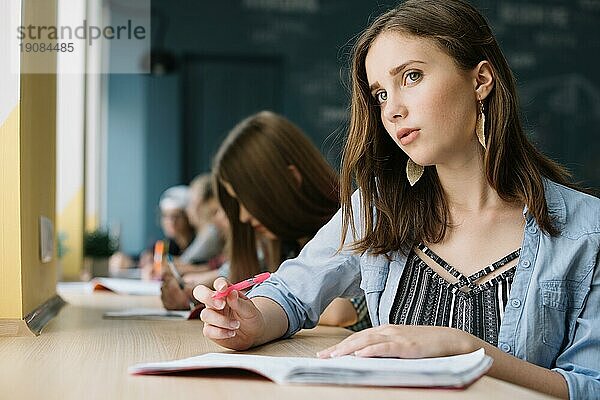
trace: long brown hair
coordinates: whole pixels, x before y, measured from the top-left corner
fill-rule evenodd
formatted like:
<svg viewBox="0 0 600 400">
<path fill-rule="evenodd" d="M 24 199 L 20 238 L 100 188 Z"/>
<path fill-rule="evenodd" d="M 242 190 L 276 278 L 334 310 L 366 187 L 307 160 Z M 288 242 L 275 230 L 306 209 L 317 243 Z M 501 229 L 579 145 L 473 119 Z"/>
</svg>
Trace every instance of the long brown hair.
<svg viewBox="0 0 600 400">
<path fill-rule="evenodd" d="M 481 60 L 487 60 L 492 68 L 495 81 L 494 87 L 485 101 L 487 149 L 484 158 L 484 169 L 488 182 L 505 202 L 524 202 L 542 230 L 551 234 L 557 233 L 547 209 L 544 192 L 543 177 L 571 187 L 566 170 L 536 150 L 528 140 L 521 126 L 515 80 L 506 60 L 484 17 L 471 5 L 461 0 L 408 0 L 378 17 L 358 38 L 353 48 L 351 71 L 351 116 L 348 136 L 344 150 L 340 185 L 343 216 L 343 240 L 349 227 L 356 233 L 356 227 L 352 215 L 351 197 L 354 179 L 361 192 L 362 228 L 364 233 L 350 248 L 360 253 L 368 251 L 376 255 L 400 250 L 404 252 L 417 240 L 439 242 L 444 238 L 449 222 L 449 210 L 435 167 L 426 167 L 422 178 L 412 188 L 403 173 L 408 157 L 390 138 L 383 127 L 379 109 L 370 93 L 365 67 L 365 58 L 374 40 L 383 32 L 393 31 L 430 40 L 453 59 L 458 67 L 464 70 L 472 70 Z"/>
<path fill-rule="evenodd" d="M 209 173 L 204 173 L 196 176 L 190 183 L 189 188 L 190 196 L 187 212 L 188 218 L 196 230 L 197 234 L 206 226 L 212 216 L 208 214 L 211 210 L 207 207 L 207 203 L 211 200 L 215 198 L 213 187 L 212 175 Z M 191 206 L 194 209 L 188 210 Z"/>
<path fill-rule="evenodd" d="M 338 176 L 317 149 L 300 129 L 282 116 L 266 111 L 247 117 L 234 127 L 220 147 L 215 158 L 213 167 L 217 196 L 231 223 L 231 280 L 240 280 L 259 272 L 255 235 L 251 225 L 239 222 L 239 209 L 240 203 L 270 231 L 282 241 L 296 241 L 301 238 L 313 236 L 321 226 L 330 219 L 339 207 L 339 185 Z M 300 184 L 288 168 L 293 164 L 301 176 Z M 234 190 L 237 198 L 230 196 L 222 183 L 229 183 Z"/>
<path fill-rule="evenodd" d="M 209 173 L 204 173 L 196 176 L 190 183 L 190 192 L 194 192 L 198 197 L 201 203 L 205 203 L 215 197 L 212 182 L 212 175 Z"/>
</svg>

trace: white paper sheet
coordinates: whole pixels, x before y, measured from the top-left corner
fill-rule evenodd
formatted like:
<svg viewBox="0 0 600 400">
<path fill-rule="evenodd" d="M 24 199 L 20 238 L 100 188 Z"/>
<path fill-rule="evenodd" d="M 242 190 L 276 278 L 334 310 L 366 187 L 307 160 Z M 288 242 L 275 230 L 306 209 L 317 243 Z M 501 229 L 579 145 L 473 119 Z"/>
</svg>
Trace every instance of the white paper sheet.
<svg viewBox="0 0 600 400">
<path fill-rule="evenodd" d="M 161 308 L 133 308 L 125 310 L 105 312 L 102 318 L 109 319 L 130 319 L 153 320 L 178 320 L 176 319 L 184 320 L 188 319 L 191 311 L 180 311 L 168 310 Z"/>
<path fill-rule="evenodd" d="M 98 284 L 118 294 L 139 295 L 160 295 L 161 291 L 160 292 L 161 282 L 159 281 L 148 281 L 133 279 L 107 278 L 95 278 L 91 281 L 93 285 Z"/>
<path fill-rule="evenodd" d="M 212 353 L 174 361 L 139 364 L 129 367 L 129 374 L 152 374 L 215 368 L 238 368 L 258 373 L 278 383 L 351 385 L 421 387 L 452 387 L 459 388 L 467 386 L 480 377 L 491 367 L 492 359 L 485 355 L 483 348 L 471 353 L 448 357 L 421 359 L 365 358 L 351 356 L 329 359 L 261 356 L 242 354 Z"/>
</svg>

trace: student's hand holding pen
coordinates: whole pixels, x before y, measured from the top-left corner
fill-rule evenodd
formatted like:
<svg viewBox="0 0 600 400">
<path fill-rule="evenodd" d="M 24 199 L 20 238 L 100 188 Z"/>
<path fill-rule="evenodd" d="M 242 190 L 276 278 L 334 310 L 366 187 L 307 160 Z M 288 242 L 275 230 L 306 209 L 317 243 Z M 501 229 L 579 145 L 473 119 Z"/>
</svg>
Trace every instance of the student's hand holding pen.
<svg viewBox="0 0 600 400">
<path fill-rule="evenodd" d="M 193 287 L 187 285 L 181 288 L 177 280 L 169 273 L 163 273 L 163 282 L 161 288 L 161 299 L 164 307 L 169 310 L 186 310 L 190 309 L 190 303 L 192 296 Z"/>
<path fill-rule="evenodd" d="M 252 301 L 239 291 L 234 290 L 221 300 L 213 297 L 217 292 L 223 292 L 231 284 L 224 278 L 218 278 L 213 285 L 218 291 L 213 291 L 202 285 L 196 287 L 193 292 L 195 298 L 205 304 L 206 308 L 200 313 L 200 318 L 204 323 L 203 334 L 208 338 L 225 347 L 241 350 L 247 349 L 253 345 L 257 337 L 262 335 L 265 324 L 261 314 Z"/>
<path fill-rule="evenodd" d="M 287 317 L 279 305 L 270 299 L 264 298 L 255 298 L 251 300 L 238 290 L 233 290 L 223 298 L 213 298 L 220 292 L 225 292 L 231 285 L 225 278 L 218 278 L 213 285 L 218 291 L 212 290 L 205 286 L 200 285 L 195 288 L 193 292 L 195 298 L 205 304 L 206 308 L 200 313 L 200 318 L 204 323 L 203 334 L 208 338 L 225 347 L 237 350 L 244 350 L 282 336 L 287 328 Z"/>
</svg>

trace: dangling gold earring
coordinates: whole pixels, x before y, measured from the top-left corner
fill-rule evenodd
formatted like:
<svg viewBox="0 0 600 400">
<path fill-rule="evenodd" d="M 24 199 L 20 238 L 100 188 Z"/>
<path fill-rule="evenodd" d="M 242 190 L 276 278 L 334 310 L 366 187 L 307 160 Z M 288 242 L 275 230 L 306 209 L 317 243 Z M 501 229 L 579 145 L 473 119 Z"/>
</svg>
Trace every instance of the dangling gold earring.
<svg viewBox="0 0 600 400">
<path fill-rule="evenodd" d="M 424 167 L 416 163 L 410 158 L 409 157 L 407 163 L 406 168 L 406 172 L 407 178 L 411 186 L 414 186 L 419 179 L 420 179 L 424 172 Z"/>
<path fill-rule="evenodd" d="M 484 148 L 485 149 L 486 148 L 485 133 L 485 120 L 484 107 L 483 103 L 480 99 L 479 102 L 479 112 L 477 121 L 476 126 L 476 134 L 480 143 Z"/>
</svg>

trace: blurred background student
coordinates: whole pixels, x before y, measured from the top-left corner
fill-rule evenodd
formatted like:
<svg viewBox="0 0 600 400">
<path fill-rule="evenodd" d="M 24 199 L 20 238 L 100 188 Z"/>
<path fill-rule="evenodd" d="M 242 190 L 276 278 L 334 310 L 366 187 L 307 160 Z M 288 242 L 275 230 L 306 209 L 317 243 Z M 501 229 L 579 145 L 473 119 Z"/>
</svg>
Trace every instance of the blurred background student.
<svg viewBox="0 0 600 400">
<path fill-rule="evenodd" d="M 169 269 L 163 267 L 163 282 L 161 290 L 161 299 L 165 308 L 172 310 L 184 310 L 189 309 L 191 304 L 196 302 L 192 294 L 193 288 L 199 284 L 209 285 L 217 278 L 223 276 L 227 276 L 229 269 L 229 242 L 230 228 L 229 221 L 224 211 L 217 202 L 217 210 L 210 218 L 210 222 L 218 231 L 221 238 L 223 238 L 224 244 L 222 252 L 209 260 L 206 264 L 189 266 L 176 263 L 176 267 L 183 278 L 185 285 L 183 289 L 180 289 L 179 285 L 173 277 Z"/>
<path fill-rule="evenodd" d="M 185 210 L 186 210 L 189 200 L 189 190 L 187 186 L 183 185 L 170 187 L 161 194 L 159 201 L 160 219 L 161 230 L 164 236 L 165 247 L 165 253 L 178 257 L 188 248 L 194 239 L 195 235 L 195 231 L 189 220 Z M 140 266 L 142 278 L 157 278 L 152 276 L 153 256 L 153 244 L 149 244 L 151 245 L 141 253 L 138 260 L 122 252 L 115 253 L 109 260 L 109 265 L 112 275 L 120 270 Z"/>
<path fill-rule="evenodd" d="M 265 271 L 275 271 L 284 260 L 297 256 L 306 242 L 335 214 L 339 207 L 338 176 L 317 149 L 300 129 L 282 116 L 266 111 L 247 117 L 234 127 L 222 144 L 214 160 L 213 171 L 218 199 L 229 221 L 231 246 L 228 270 L 222 268 L 220 273 L 231 281 L 236 282 Z M 352 299 L 335 299 L 321 316 L 320 323 L 359 329 L 369 326 L 364 297 Z M 189 308 L 189 298 L 183 295 L 178 285 L 170 276 L 165 276 L 163 287 L 163 302 L 166 307 Z M 179 305 L 172 304 L 173 297 L 181 299 Z"/>
<path fill-rule="evenodd" d="M 195 228 L 195 238 L 191 243 L 176 260 L 177 267 L 180 273 L 184 274 L 190 272 L 200 272 L 209 269 L 214 269 L 218 267 L 222 264 L 221 258 L 225 241 L 224 233 L 213 223 L 213 218 L 220 208 L 218 201 L 215 197 L 212 185 L 212 181 L 211 174 L 200 174 L 190 183 L 189 198 L 185 212 L 191 225 Z"/>
</svg>

